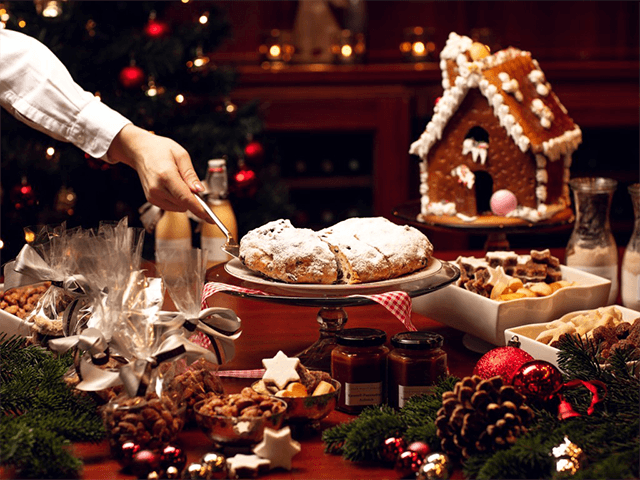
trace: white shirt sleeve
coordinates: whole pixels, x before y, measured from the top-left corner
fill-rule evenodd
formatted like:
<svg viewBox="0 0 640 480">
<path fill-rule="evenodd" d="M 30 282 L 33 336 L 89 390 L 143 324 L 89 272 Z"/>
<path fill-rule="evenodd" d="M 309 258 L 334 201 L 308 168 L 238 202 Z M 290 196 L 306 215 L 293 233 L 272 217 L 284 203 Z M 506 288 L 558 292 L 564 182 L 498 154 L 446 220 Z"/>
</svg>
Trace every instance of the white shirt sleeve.
<svg viewBox="0 0 640 480">
<path fill-rule="evenodd" d="M 112 141 L 124 126 L 132 122 L 103 103 L 91 93 L 84 90 L 74 81 L 66 67 L 60 61 L 46 46 L 30 36 L 0 27 L 0 105 L 21 121 L 59 140 L 70 142 L 91 156 L 108 161 L 107 151 Z"/>
</svg>

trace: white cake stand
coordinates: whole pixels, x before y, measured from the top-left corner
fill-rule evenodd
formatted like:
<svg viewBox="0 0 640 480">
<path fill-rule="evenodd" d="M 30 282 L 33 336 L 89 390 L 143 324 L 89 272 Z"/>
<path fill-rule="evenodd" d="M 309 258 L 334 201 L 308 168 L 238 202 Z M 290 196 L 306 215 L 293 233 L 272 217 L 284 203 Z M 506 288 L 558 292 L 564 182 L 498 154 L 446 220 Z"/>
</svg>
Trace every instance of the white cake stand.
<svg viewBox="0 0 640 480">
<path fill-rule="evenodd" d="M 307 348 L 296 355 L 307 368 L 330 372 L 330 355 L 336 344 L 336 336 L 344 327 L 349 319 L 345 307 L 375 304 L 373 300 L 362 295 L 371 295 L 394 291 L 405 291 L 411 298 L 435 291 L 459 279 L 460 272 L 455 265 L 434 258 L 426 268 L 418 272 L 391 280 L 353 285 L 329 285 L 287 284 L 267 279 L 243 266 L 239 260 L 233 259 L 225 264 L 212 267 L 207 273 L 207 281 L 227 284 L 248 289 L 259 290 L 270 295 L 262 295 L 254 293 L 230 291 L 223 292 L 231 295 L 279 304 L 320 308 L 315 318 L 319 325 L 319 339 Z"/>
</svg>

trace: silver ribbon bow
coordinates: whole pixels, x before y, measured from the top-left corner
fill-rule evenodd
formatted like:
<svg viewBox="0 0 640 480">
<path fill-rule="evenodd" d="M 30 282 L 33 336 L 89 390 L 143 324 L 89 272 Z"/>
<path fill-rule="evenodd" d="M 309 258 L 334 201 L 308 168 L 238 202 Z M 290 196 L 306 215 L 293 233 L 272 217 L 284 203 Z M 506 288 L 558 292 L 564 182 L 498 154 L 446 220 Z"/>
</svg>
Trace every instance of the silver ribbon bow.
<svg viewBox="0 0 640 480">
<path fill-rule="evenodd" d="M 231 360 L 235 353 L 234 340 L 240 336 L 241 321 L 232 310 L 223 308 L 208 308 L 199 313 L 196 329 L 207 335 L 211 340 L 214 351 L 198 346 L 185 337 L 182 328 L 187 323 L 184 314 L 176 312 L 159 312 L 157 321 L 153 323 L 154 338 L 158 338 L 159 345 L 146 358 L 138 358 L 133 355 L 133 360 L 114 371 L 98 368 L 92 360 L 94 356 L 99 355 L 104 345 L 100 332 L 95 329 L 87 329 L 80 335 L 55 340 L 56 351 L 64 351 L 75 346 L 88 351 L 92 359 L 83 356 L 80 361 L 79 373 L 82 380 L 76 387 L 81 391 L 98 391 L 121 384 L 130 396 L 144 395 L 152 380 L 154 369 L 164 362 L 173 361 L 184 358 L 188 365 L 201 358 L 215 364 L 221 364 Z M 117 334 L 112 340 L 112 346 L 119 351 L 127 350 L 118 344 Z"/>
</svg>

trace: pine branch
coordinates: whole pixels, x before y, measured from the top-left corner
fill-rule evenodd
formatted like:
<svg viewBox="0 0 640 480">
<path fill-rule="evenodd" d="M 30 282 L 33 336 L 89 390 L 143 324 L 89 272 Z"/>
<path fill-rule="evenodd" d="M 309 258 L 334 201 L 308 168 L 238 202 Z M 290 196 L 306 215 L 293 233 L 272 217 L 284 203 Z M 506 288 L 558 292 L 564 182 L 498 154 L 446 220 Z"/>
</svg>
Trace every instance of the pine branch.
<svg viewBox="0 0 640 480">
<path fill-rule="evenodd" d="M 0 444 L 11 448 L 0 448 L 0 463 L 5 467 L 13 467 L 22 478 L 74 478 L 82 464 L 72 456 L 66 447 L 72 441 L 97 441 L 105 437 L 104 424 L 98 414 L 96 404 L 89 396 L 76 392 L 64 382 L 63 375 L 72 363 L 72 355 L 55 356 L 50 352 L 34 345 L 25 346 L 24 339 L 8 338 L 3 335 L 0 339 L 0 353 L 2 360 L 2 376 L 0 386 L 0 397 L 2 401 L 0 408 Z"/>
<path fill-rule="evenodd" d="M 390 408 L 380 408 L 380 415 L 369 415 L 359 419 L 348 434 L 343 447 L 343 456 L 348 460 L 356 462 L 361 461 L 377 461 L 381 460 L 380 454 L 383 443 L 387 438 L 394 436 L 400 436 L 406 427 L 398 415 L 396 411 Z"/>
</svg>

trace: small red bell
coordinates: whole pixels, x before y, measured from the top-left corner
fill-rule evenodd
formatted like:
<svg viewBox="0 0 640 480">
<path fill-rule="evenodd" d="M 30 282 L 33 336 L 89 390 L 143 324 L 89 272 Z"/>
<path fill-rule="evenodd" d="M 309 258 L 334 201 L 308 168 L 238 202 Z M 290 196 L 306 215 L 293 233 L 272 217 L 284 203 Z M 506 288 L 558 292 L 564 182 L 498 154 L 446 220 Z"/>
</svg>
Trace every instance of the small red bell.
<svg viewBox="0 0 640 480">
<path fill-rule="evenodd" d="M 559 395 L 560 401 L 558 408 L 558 418 L 561 420 L 565 420 L 569 418 L 582 416 L 579 413 L 575 411 L 569 402 L 565 400 L 562 396 Z"/>
</svg>

